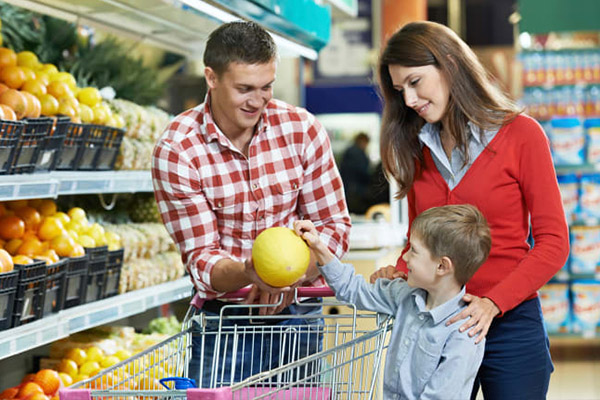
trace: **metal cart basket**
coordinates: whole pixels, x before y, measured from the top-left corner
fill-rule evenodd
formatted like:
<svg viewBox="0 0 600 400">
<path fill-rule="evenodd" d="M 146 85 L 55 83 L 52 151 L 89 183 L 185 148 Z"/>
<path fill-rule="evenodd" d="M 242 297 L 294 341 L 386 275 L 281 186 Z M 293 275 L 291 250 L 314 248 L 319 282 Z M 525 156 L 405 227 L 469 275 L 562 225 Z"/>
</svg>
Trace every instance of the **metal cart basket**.
<svg viewBox="0 0 600 400">
<path fill-rule="evenodd" d="M 282 316 L 227 316 L 227 307 L 250 307 L 239 305 L 225 306 L 219 316 L 209 316 L 201 312 L 195 316 L 187 315 L 182 332 L 122 362 L 104 370 L 100 374 L 60 391 L 60 400 L 142 400 L 205 399 L 370 399 L 379 397 L 381 359 L 387 345 L 387 337 L 391 327 L 391 319 L 374 313 L 357 312 L 355 306 L 327 300 L 321 305 L 339 307 L 343 312 L 327 314 L 294 315 L 293 318 L 321 318 L 324 323 L 315 325 L 282 325 L 271 323 Z M 165 377 L 187 377 L 191 349 L 193 320 L 200 324 L 200 338 L 214 336 L 214 351 L 209 373 L 210 381 L 206 388 L 176 389 L 173 382 Z M 275 357 L 277 363 L 269 365 L 266 371 L 262 365 L 248 365 L 220 357 L 224 349 L 243 349 L 247 353 L 269 354 L 276 347 Z M 298 288 L 295 301 L 308 297 L 326 297 L 334 295 L 329 288 Z M 317 351 L 310 354 L 299 353 L 299 343 L 308 339 L 319 341 Z M 225 322 L 230 318 L 255 320 L 254 324 L 226 326 Z M 256 336 L 270 345 L 258 349 L 252 348 Z M 245 297 L 246 291 L 239 291 L 226 297 Z M 202 330 L 211 322 L 219 327 L 215 330 Z M 239 368 L 249 368 L 245 373 Z"/>
</svg>

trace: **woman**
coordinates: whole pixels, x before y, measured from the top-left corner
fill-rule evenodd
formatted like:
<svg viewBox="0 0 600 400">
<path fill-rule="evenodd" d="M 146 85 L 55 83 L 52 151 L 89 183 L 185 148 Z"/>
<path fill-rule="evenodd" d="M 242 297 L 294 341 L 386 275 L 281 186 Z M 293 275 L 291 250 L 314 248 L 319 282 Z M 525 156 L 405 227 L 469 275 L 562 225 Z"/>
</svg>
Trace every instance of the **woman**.
<svg viewBox="0 0 600 400">
<path fill-rule="evenodd" d="M 481 385 L 485 399 L 544 399 L 553 369 L 537 291 L 564 265 L 568 255 L 568 232 L 547 139 L 538 123 L 522 113 L 510 100 L 493 86 L 476 56 L 456 34 L 445 26 L 430 22 L 414 22 L 406 25 L 390 38 L 380 58 L 379 72 L 380 84 L 385 101 L 381 134 L 382 162 L 387 175 L 395 180 L 399 187 L 397 198 L 408 196 L 409 222 L 426 209 L 447 204 L 469 203 L 479 208 L 487 218 L 492 231 L 492 250 L 488 260 L 469 282 L 464 300 L 469 306 L 449 322 L 465 319 L 460 329 L 478 342 L 486 336 L 486 352 L 472 394 L 474 399 Z M 378 271 L 371 277 L 395 277 L 406 271 L 406 264 L 399 257 L 395 272 L 391 266 Z M 528 243 L 530 229 L 535 243 L 531 249 Z"/>
</svg>

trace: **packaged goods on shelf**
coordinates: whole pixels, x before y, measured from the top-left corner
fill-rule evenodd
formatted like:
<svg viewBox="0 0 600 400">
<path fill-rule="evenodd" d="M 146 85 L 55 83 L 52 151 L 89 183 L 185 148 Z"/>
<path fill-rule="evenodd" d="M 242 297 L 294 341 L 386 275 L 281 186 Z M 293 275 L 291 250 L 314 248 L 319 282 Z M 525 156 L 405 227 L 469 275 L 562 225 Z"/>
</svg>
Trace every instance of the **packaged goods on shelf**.
<svg viewBox="0 0 600 400">
<path fill-rule="evenodd" d="M 551 122 L 552 129 L 548 134 L 550 139 L 553 158 L 556 165 L 582 165 L 585 161 L 585 136 L 582 123 L 578 118 L 553 118 Z"/>
<path fill-rule="evenodd" d="M 569 295 L 569 287 L 568 283 L 549 283 L 540 289 L 539 293 L 543 315 L 548 333 L 569 333 L 571 329 L 571 317 Z"/>
<path fill-rule="evenodd" d="M 574 221 L 578 212 L 579 200 L 579 188 L 578 179 L 575 174 L 567 174 L 563 175 L 559 175 L 557 178 L 561 195 L 566 218 L 569 224 Z"/>
<path fill-rule="evenodd" d="M 583 174 L 580 179 L 580 191 L 579 214 L 580 219 L 596 221 L 600 218 L 600 175 L 594 174 Z"/>
<path fill-rule="evenodd" d="M 123 264 L 120 281 L 119 293 L 140 289 L 181 278 L 185 272 L 185 268 L 181 260 L 181 257 L 178 252 L 171 251 L 157 254 L 150 258 L 133 258 Z"/>
<path fill-rule="evenodd" d="M 600 282 L 587 280 L 578 280 L 572 282 L 571 288 L 573 297 L 573 332 L 585 335 L 594 336 L 600 324 Z"/>
<path fill-rule="evenodd" d="M 587 144 L 586 161 L 591 164 L 596 164 L 600 163 L 600 118 L 585 119 L 584 126 L 586 132 Z"/>
<path fill-rule="evenodd" d="M 570 261 L 570 270 L 571 274 L 580 274 L 585 275 L 600 272 L 600 226 L 572 226 L 570 242 L 571 240 Z"/>
</svg>

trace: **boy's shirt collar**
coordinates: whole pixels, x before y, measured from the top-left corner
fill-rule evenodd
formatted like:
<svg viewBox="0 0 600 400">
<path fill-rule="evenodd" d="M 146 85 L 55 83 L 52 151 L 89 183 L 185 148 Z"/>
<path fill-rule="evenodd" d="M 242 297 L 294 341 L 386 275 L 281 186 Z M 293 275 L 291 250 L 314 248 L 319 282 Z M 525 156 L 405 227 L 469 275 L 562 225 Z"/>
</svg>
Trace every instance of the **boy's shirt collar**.
<svg viewBox="0 0 600 400">
<path fill-rule="evenodd" d="M 466 292 L 465 286 L 463 286 L 458 294 L 457 294 L 452 298 L 441 305 L 431 310 L 427 310 L 426 305 L 426 299 L 427 293 L 425 290 L 421 289 L 416 290 L 413 294 L 419 313 L 429 313 L 433 320 L 434 324 L 438 324 L 452 315 L 465 304 L 462 298 Z"/>
</svg>

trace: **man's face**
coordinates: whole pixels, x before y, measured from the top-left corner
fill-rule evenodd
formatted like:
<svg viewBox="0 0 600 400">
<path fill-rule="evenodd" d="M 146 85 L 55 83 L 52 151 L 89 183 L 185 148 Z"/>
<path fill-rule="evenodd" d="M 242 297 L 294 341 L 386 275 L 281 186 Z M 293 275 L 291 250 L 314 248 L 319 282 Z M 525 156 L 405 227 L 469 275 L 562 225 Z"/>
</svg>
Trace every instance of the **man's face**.
<svg viewBox="0 0 600 400">
<path fill-rule="evenodd" d="M 229 137 L 236 137 L 254 129 L 265 107 L 272 97 L 272 85 L 275 79 L 277 65 L 276 60 L 263 64 L 231 63 L 223 74 L 217 75 L 209 66 L 205 70 L 207 83 L 211 91 L 211 109 L 214 119 L 221 130 Z"/>
</svg>

